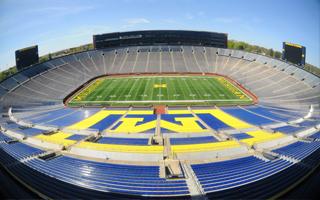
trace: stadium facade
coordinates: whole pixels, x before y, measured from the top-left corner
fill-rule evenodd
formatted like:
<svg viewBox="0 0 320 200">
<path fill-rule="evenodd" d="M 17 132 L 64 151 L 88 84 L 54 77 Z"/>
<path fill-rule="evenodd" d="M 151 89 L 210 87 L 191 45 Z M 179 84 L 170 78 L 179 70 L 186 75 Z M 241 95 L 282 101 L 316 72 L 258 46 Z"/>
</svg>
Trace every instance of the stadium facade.
<svg viewBox="0 0 320 200">
<path fill-rule="evenodd" d="M 190 199 L 196 196 L 206 198 L 273 198 L 281 196 L 308 176 L 319 166 L 320 156 L 320 78 L 294 65 L 262 55 L 217 46 L 201 37 L 200 32 L 160 31 L 139 31 L 127 33 L 114 33 L 94 37 L 95 50 L 65 56 L 32 66 L 0 82 L 1 113 L 0 154 L 1 167 L 15 179 L 42 198 L 91 198 L 134 199 L 155 198 Z M 110 77 L 142 76 L 222 76 L 234 81 L 235 85 L 249 91 L 257 97 L 252 105 L 217 106 L 215 105 L 203 106 L 192 105 L 164 107 L 160 115 L 151 107 L 131 106 L 119 107 L 68 107 L 64 102 L 67 96 L 85 86 L 97 77 L 105 76 Z M 199 41 L 189 41 L 188 34 L 198 37 Z M 164 88 L 162 83 L 156 83 L 156 89 Z M 184 35 L 183 39 L 176 37 L 176 33 Z M 127 37 L 140 34 L 142 38 Z M 112 37 L 118 38 L 114 40 L 105 40 Z M 194 94 L 185 93 L 192 98 Z M 117 41 L 114 45 L 108 41 Z M 149 34 L 151 39 L 145 39 Z"/>
<path fill-rule="evenodd" d="M 198 31 L 193 31 L 171 30 L 149 30 L 147 31 L 142 31 L 120 32 L 110 33 L 98 35 L 93 35 L 93 44 L 96 49 L 100 49 L 104 48 L 124 46 L 137 46 L 160 45 L 183 45 L 204 46 L 208 46 L 222 48 L 227 48 L 227 43 L 228 37 L 226 33 L 221 33 Z"/>
</svg>

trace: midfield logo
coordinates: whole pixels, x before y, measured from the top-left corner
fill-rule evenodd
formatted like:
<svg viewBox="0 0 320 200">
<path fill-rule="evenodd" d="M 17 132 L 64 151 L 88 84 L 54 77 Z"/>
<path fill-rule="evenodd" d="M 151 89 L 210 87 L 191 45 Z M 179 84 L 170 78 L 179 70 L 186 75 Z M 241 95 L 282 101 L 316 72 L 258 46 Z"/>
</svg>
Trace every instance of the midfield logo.
<svg viewBox="0 0 320 200">
<path fill-rule="evenodd" d="M 167 84 L 154 84 L 154 88 L 166 88 L 167 86 Z"/>
</svg>

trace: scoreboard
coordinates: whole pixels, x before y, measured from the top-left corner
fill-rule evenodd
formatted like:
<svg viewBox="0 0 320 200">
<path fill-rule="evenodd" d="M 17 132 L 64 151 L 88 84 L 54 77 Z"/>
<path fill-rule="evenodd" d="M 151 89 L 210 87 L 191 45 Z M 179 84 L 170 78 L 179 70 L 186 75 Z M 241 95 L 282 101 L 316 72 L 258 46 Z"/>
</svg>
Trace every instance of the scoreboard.
<svg viewBox="0 0 320 200">
<path fill-rule="evenodd" d="M 38 47 L 37 45 L 29 47 L 28 47 L 21 49 L 15 51 L 16 62 L 16 66 L 19 71 L 31 65 L 35 64 L 39 62 Z"/>
<path fill-rule="evenodd" d="M 305 47 L 300 45 L 287 42 L 283 42 L 283 46 L 282 59 L 295 64 L 302 66 L 306 65 L 305 64 L 306 49 Z"/>
</svg>

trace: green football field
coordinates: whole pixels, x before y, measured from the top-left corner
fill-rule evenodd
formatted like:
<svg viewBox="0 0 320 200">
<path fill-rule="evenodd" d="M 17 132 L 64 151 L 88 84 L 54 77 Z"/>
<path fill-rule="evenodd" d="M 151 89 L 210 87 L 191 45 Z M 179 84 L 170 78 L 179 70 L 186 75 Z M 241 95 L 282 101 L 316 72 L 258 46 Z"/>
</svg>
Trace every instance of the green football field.
<svg viewBox="0 0 320 200">
<path fill-rule="evenodd" d="M 85 88 L 74 94 L 68 103 L 71 106 L 97 106 L 112 105 L 116 106 L 123 105 L 157 105 L 161 104 L 172 105 L 225 105 L 248 104 L 252 103 L 252 99 L 237 87 L 224 78 L 219 76 L 131 76 L 127 77 L 106 77 L 97 79 L 88 84 Z"/>
</svg>

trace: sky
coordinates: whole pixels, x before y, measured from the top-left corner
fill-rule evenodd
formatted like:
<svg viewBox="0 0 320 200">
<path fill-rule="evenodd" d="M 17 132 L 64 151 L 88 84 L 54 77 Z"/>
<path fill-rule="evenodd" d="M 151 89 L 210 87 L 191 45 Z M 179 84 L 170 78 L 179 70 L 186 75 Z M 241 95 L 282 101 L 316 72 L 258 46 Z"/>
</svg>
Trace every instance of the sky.
<svg viewBox="0 0 320 200">
<path fill-rule="evenodd" d="M 15 65 L 15 50 L 33 45 L 39 45 L 39 56 L 52 52 L 92 42 L 92 35 L 111 32 L 138 30 L 169 30 L 201 30 L 228 33 L 229 39 L 244 41 L 253 44 L 281 51 L 282 47 L 282 42 L 286 41 L 306 46 L 306 61 L 319 67 L 320 63 L 320 0 L 0 0 L 0 71 Z"/>
</svg>

